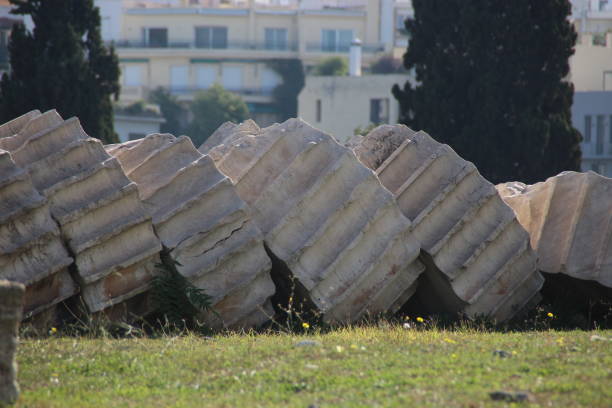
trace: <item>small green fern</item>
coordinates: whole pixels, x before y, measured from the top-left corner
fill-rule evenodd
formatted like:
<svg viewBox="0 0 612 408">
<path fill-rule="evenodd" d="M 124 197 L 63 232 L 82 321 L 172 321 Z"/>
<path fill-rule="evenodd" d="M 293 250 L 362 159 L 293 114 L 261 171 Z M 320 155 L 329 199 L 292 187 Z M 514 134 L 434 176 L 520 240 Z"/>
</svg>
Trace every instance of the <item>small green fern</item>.
<svg viewBox="0 0 612 408">
<path fill-rule="evenodd" d="M 196 319 L 201 313 L 210 312 L 217 314 L 212 307 L 212 298 L 206 294 L 204 290 L 196 287 L 190 282 L 177 270 L 177 266 L 182 266 L 171 257 L 168 250 L 164 248 L 160 254 L 161 263 L 156 265 L 160 270 L 160 274 L 153 279 L 152 286 L 151 295 L 158 314 L 162 316 L 171 324 L 177 327 L 182 327 L 186 326 L 192 328 L 196 326 Z"/>
</svg>

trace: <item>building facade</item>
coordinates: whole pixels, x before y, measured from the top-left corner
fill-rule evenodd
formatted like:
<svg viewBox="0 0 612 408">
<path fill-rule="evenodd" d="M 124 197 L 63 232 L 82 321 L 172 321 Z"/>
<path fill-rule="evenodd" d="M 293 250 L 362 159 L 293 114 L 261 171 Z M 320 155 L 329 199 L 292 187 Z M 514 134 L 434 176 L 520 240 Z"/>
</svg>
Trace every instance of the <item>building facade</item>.
<svg viewBox="0 0 612 408">
<path fill-rule="evenodd" d="M 392 94 L 391 89 L 394 84 L 403 85 L 407 78 L 406 74 L 381 74 L 377 75 L 351 76 L 310 76 L 306 78 L 305 86 L 299 96 L 298 101 L 298 115 L 312 125 L 334 136 L 340 143 L 344 143 L 354 135 L 357 130 L 364 130 L 371 125 L 393 123 L 397 123 L 399 115 L 399 104 Z"/>
<path fill-rule="evenodd" d="M 254 117 L 265 125 L 274 119 L 275 106 L 272 92 L 283 80 L 269 63 L 281 59 L 300 59 L 307 70 L 328 56 L 340 56 L 348 59 L 349 45 L 354 38 L 360 38 L 363 44 L 363 63 L 367 65 L 385 54 L 390 54 L 396 46 L 405 50 L 405 44 L 402 40 L 403 20 L 411 15 L 411 2 L 390 0 L 322 1 L 269 0 L 261 2 L 249 1 L 220 1 L 186 0 L 165 4 L 124 2 L 120 18 L 117 13 L 118 0 L 108 0 L 102 13 L 103 31 L 107 39 L 113 41 L 120 61 L 122 75 L 120 99 L 124 104 L 147 98 L 150 91 L 158 87 L 167 89 L 182 101 L 191 101 L 197 91 L 205 90 L 217 81 L 225 88 L 242 96 Z"/>
<path fill-rule="evenodd" d="M 606 91 L 592 91 L 590 92 L 576 92 L 574 96 L 574 103 L 572 107 L 572 116 L 573 126 L 581 132 L 583 136 L 583 142 L 581 143 L 582 153 L 582 170 L 587 171 L 591 170 L 608 177 L 612 177 L 612 92 Z"/>
</svg>

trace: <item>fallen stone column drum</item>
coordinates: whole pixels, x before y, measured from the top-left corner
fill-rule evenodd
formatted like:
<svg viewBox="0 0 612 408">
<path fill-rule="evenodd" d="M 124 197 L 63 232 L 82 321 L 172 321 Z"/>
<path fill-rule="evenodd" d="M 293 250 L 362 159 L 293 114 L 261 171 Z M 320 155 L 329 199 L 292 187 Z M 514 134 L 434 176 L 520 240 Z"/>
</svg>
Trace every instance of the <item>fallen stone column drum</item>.
<svg viewBox="0 0 612 408">
<path fill-rule="evenodd" d="M 52 216 L 59 224 L 62 237 L 74 258 L 82 295 L 90 312 L 98 312 L 125 301 L 147 290 L 154 275 L 161 245 L 153 230 L 150 216 L 140 202 L 136 185 L 128 180 L 117 160 L 107 154 L 99 140 L 88 137 L 75 117 L 65 121 L 53 110 L 40 114 L 29 114 L 29 120 L 12 136 L 0 139 L 0 147 L 9 150 L 16 164 L 27 171 L 35 187 L 48 201 Z"/>
<path fill-rule="evenodd" d="M 417 259 L 420 247 L 412 232 L 410 221 L 403 216 L 390 193 L 384 189 L 371 171 L 361 164 L 350 150 L 341 146 L 330 136 L 313 128 L 299 119 L 291 119 L 264 129 L 253 128 L 251 134 L 242 128 L 236 133 L 228 132 L 222 144 L 209 151 L 219 170 L 232 180 L 240 197 L 253 209 L 254 219 L 262 231 L 269 251 L 287 266 L 289 279 L 295 279 L 304 290 L 310 301 L 329 323 L 355 321 L 368 313 L 395 311 L 414 293 L 417 279 L 424 267 Z"/>
<path fill-rule="evenodd" d="M 73 262 L 62 242 L 57 224 L 51 217 L 47 200 L 33 187 L 29 174 L 15 165 L 8 151 L 0 150 L 0 278 L 20 282 L 26 286 L 24 318 L 28 318 L 51 308 L 63 300 L 77 293 L 78 288 L 69 273 L 68 266 Z"/>
<path fill-rule="evenodd" d="M 271 262 L 264 249 L 262 234 L 253 221 L 248 206 L 238 196 L 230 180 L 219 172 L 210 158 L 198 152 L 188 137 L 184 136 L 177 138 L 168 134 L 152 134 L 136 142 L 107 146 L 108 151 L 120 161 L 128 177 L 137 184 L 142 203 L 152 215 L 154 228 L 172 258 L 180 264 L 176 266 L 179 272 L 212 297 L 213 307 L 219 316 L 208 315 L 208 323 L 214 327 L 243 328 L 258 326 L 270 319 L 274 313 L 270 299 L 275 290 L 270 274 Z"/>
<path fill-rule="evenodd" d="M 348 143 L 360 160 L 375 172 L 381 182 L 394 196 L 403 214 L 412 221 L 414 234 L 424 250 L 423 258 L 428 266 L 420 297 L 433 311 L 464 312 L 470 316 L 485 315 L 502 321 L 511 317 L 528 304 L 538 299 L 543 278 L 536 270 L 536 257 L 529 245 L 529 236 L 519 223 L 511 209 L 500 199 L 493 185 L 481 176 L 473 164 L 462 159 L 448 146 L 437 142 L 424 132 L 415 132 L 403 125 L 384 125 L 376 128 L 364 137 L 358 137 Z"/>
<path fill-rule="evenodd" d="M 514 211 L 521 225 L 530 233 L 531 245 L 538 254 L 538 266 L 541 271 L 549 273 L 561 273 L 577 279 L 597 282 L 612 289 L 612 179 L 593 173 L 564 172 L 541 183 L 530 185 L 514 182 L 497 185 L 499 193 L 504 200 Z"/>
</svg>

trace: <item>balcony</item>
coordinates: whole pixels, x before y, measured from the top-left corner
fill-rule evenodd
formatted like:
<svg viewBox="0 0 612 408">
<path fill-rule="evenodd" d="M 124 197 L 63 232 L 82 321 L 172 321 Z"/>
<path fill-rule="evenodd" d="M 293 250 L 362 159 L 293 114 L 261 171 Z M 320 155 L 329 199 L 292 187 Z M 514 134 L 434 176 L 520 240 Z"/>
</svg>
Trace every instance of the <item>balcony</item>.
<svg viewBox="0 0 612 408">
<path fill-rule="evenodd" d="M 309 52 L 334 53 L 349 53 L 350 49 L 350 46 L 345 46 L 332 44 L 330 45 L 319 43 L 306 43 L 306 51 Z M 362 44 L 362 53 L 375 53 L 384 52 L 384 44 Z"/>
<path fill-rule="evenodd" d="M 255 88 L 226 89 L 230 92 L 240 95 L 246 102 L 264 103 L 268 103 L 272 101 L 273 88 L 256 87 Z M 148 100 L 150 91 L 154 89 L 144 86 L 121 86 L 120 100 L 126 102 L 132 102 L 140 100 Z M 187 101 L 193 100 L 194 95 L 198 92 L 207 90 L 207 88 L 196 86 L 167 86 L 162 87 L 180 100 Z"/>
<path fill-rule="evenodd" d="M 210 46 L 199 43 L 193 40 L 177 41 L 171 41 L 164 43 L 149 43 L 144 41 L 126 40 L 120 40 L 114 43 L 116 48 L 139 48 L 162 49 L 191 49 L 212 50 L 216 51 L 223 50 L 251 50 L 273 52 L 296 52 L 298 48 L 297 42 L 289 43 L 285 45 L 281 44 L 272 44 L 263 42 L 243 41 L 231 41 L 221 46 L 217 45 Z"/>
<path fill-rule="evenodd" d="M 226 89 L 230 92 L 238 94 L 242 96 L 271 96 L 274 88 L 259 88 L 250 88 L 230 89 Z M 178 96 L 192 95 L 200 91 L 205 91 L 209 88 L 206 88 L 195 86 L 172 86 L 164 88 L 172 94 Z"/>
</svg>

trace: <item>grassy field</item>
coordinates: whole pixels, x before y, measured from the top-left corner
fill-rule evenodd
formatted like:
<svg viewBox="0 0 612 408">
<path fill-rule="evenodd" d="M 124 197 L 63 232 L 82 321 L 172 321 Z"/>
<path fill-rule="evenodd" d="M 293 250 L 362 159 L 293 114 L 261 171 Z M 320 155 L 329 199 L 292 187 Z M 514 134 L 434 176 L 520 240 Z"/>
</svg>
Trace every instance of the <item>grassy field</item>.
<svg viewBox="0 0 612 408">
<path fill-rule="evenodd" d="M 400 325 L 383 325 L 338 330 L 327 333 L 230 335 L 208 338 L 192 335 L 174 337 L 117 339 L 96 339 L 61 337 L 56 334 L 44 339 L 23 339 L 18 353 L 19 375 L 22 394 L 18 407 L 303 407 L 379 407 L 497 407 L 518 405 L 490 399 L 489 393 L 495 391 L 528 392 L 530 407 L 612 407 L 612 331 L 552 331 L 505 333 L 473 330 L 405 329 Z M 306 340 L 315 344 L 297 345 Z"/>
</svg>

